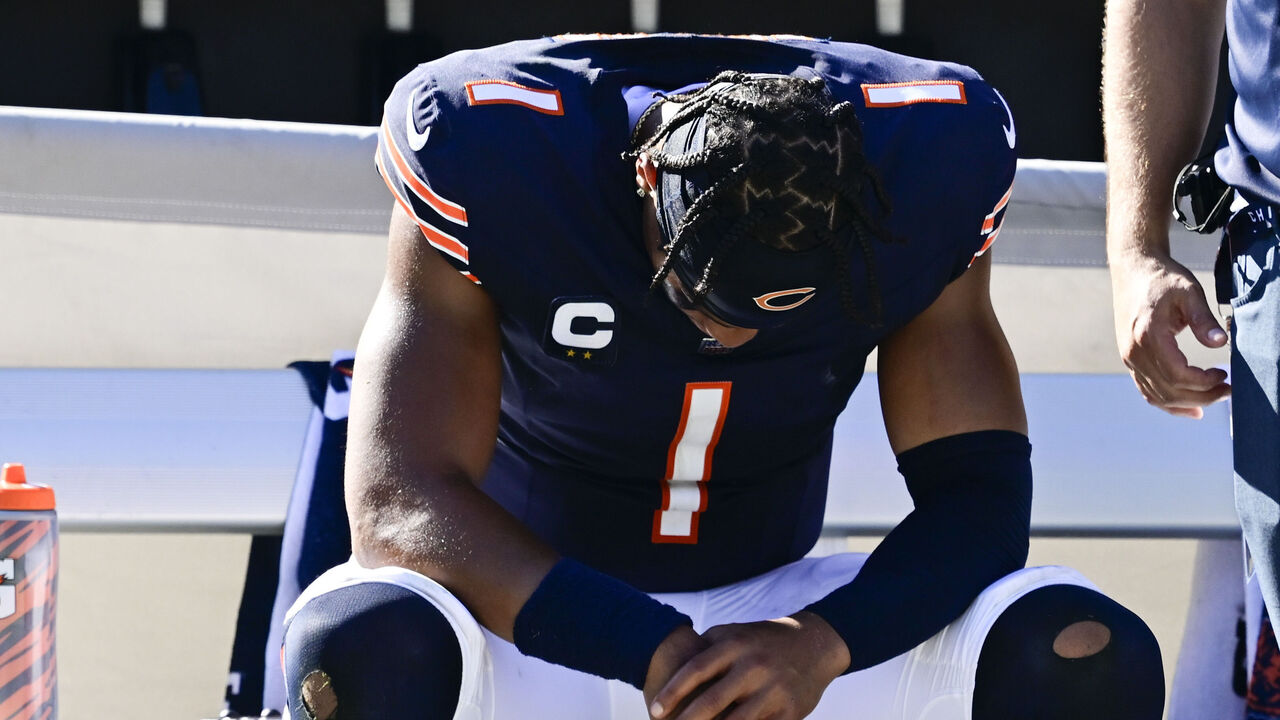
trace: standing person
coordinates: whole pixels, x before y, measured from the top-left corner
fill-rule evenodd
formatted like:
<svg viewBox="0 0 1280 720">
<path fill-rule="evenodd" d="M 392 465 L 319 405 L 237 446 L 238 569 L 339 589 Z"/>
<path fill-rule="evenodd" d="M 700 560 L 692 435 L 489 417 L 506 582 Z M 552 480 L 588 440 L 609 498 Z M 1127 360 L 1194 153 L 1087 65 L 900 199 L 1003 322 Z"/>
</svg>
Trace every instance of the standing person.
<svg viewBox="0 0 1280 720">
<path fill-rule="evenodd" d="M 863 46 L 798 38 L 651 37 L 549 38 L 463 52 L 421 66 L 400 81 L 386 105 L 376 163 L 396 199 L 386 277 L 356 352 L 346 473 L 354 557 L 308 587 L 289 615 L 283 661 L 293 718 L 751 719 L 778 718 L 1159 718 L 1164 702 L 1157 642 L 1143 622 L 1067 568 L 1026 568 L 1032 468 L 1016 366 L 989 300 L 989 247 L 999 232 L 1016 165 L 1014 123 L 1001 97 L 969 68 L 908 58 Z M 916 507 L 871 555 L 806 556 L 821 532 L 834 424 L 876 348 L 885 426 Z"/>
<path fill-rule="evenodd" d="M 1236 501 L 1245 537 L 1271 618 L 1280 617 L 1280 566 L 1280 418 L 1277 413 L 1280 348 L 1280 298 L 1276 281 L 1277 213 L 1280 191 L 1280 5 L 1274 0 L 1198 0 L 1194 2 L 1149 2 L 1108 0 L 1103 99 L 1108 170 L 1107 246 L 1113 285 L 1118 345 L 1140 391 L 1153 405 L 1179 416 L 1202 417 L 1202 407 L 1231 395 Z M 1206 295 L 1192 274 L 1170 257 L 1167 233 L 1174 181 L 1180 167 L 1192 160 L 1204 134 L 1212 105 L 1224 24 L 1228 38 L 1230 71 L 1237 98 L 1223 143 L 1212 158 L 1216 174 L 1235 190 L 1236 200 L 1224 233 L 1218 287 L 1230 287 L 1231 321 L 1231 386 L 1222 370 L 1191 367 L 1173 337 L 1188 326 L 1199 343 L 1221 348 L 1229 339 L 1211 312 Z"/>
</svg>

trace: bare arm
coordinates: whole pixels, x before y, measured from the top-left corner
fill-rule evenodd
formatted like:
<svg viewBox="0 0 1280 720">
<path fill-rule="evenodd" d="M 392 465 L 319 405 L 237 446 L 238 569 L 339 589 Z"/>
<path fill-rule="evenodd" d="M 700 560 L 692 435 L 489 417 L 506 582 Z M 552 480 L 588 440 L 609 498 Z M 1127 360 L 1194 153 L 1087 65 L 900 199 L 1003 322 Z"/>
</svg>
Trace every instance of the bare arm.
<svg viewBox="0 0 1280 720">
<path fill-rule="evenodd" d="M 1194 157 L 1205 131 L 1213 101 L 1224 22 L 1225 0 L 1108 0 L 1104 46 L 1103 99 L 1107 161 L 1110 171 L 1108 186 L 1108 231 L 1108 249 L 1114 254 L 1168 252 L 1167 230 L 1171 209 L 1171 190 L 1177 171 Z"/>
<path fill-rule="evenodd" d="M 941 296 L 924 312 L 881 344 L 877 366 L 883 413 L 891 447 L 898 453 L 938 438 L 981 430 L 1008 430 L 1027 434 L 1027 426 L 1016 363 L 992 307 L 989 294 L 990 254 L 985 254 L 962 276 L 947 287 Z"/>
<path fill-rule="evenodd" d="M 355 556 L 366 567 L 398 565 L 432 577 L 458 596 L 484 626 L 510 640 L 515 616 L 558 556 L 478 488 L 496 443 L 501 381 L 499 332 L 495 304 L 485 292 L 459 274 L 429 246 L 412 220 L 397 206 L 392 219 L 386 277 L 359 342 L 354 370 L 346 469 L 346 497 Z"/>
<path fill-rule="evenodd" d="M 1170 257 L 1167 234 L 1173 182 L 1179 169 L 1193 158 L 1204 134 L 1212 104 L 1225 19 L 1225 0 L 1108 0 L 1104 49 L 1103 104 L 1108 176 L 1107 251 L 1111 267 L 1118 347 L 1140 390 L 1151 403 L 1174 414 L 1200 418 L 1201 407 L 1227 395 L 1223 372 L 1190 367 L 1173 337 L 1188 326 L 1205 346 L 1220 347 L 1227 338 L 1213 317 L 1201 287 L 1189 271 Z"/>
</svg>

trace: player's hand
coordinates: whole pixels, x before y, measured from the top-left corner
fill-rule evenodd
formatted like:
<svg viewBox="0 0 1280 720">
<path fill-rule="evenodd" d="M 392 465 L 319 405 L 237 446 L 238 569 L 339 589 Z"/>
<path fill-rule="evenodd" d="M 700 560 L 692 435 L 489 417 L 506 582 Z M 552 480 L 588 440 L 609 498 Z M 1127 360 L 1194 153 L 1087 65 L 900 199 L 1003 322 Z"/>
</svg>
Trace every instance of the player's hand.
<svg viewBox="0 0 1280 720">
<path fill-rule="evenodd" d="M 1228 338 L 1209 307 L 1203 288 L 1188 269 L 1167 256 L 1134 255 L 1121 260 L 1112 259 L 1112 273 L 1117 343 L 1122 358 L 1140 391 L 1149 403 L 1173 415 L 1200 419 L 1203 415 L 1203 407 L 1226 398 L 1230 393 L 1226 372 L 1218 368 L 1207 369 L 1191 366 L 1177 344 L 1176 335 L 1189 326 L 1197 340 L 1207 347 L 1216 348 L 1225 345 Z"/>
<path fill-rule="evenodd" d="M 715 626 L 702 635 L 711 645 L 687 661 L 650 701 L 650 715 L 657 720 L 796 720 L 806 717 L 814 708 L 828 685 L 848 667 L 850 659 L 845 643 L 826 622 L 813 613 L 801 612 L 789 617 L 760 622 Z"/>
<path fill-rule="evenodd" d="M 643 692 L 647 708 L 651 707 L 657 695 L 668 683 L 674 674 L 682 668 L 689 660 L 710 647 L 710 643 L 688 626 L 681 626 L 672 632 L 656 649 L 650 663 Z M 673 710 L 679 710 L 672 704 L 668 709 L 668 714 Z"/>
</svg>

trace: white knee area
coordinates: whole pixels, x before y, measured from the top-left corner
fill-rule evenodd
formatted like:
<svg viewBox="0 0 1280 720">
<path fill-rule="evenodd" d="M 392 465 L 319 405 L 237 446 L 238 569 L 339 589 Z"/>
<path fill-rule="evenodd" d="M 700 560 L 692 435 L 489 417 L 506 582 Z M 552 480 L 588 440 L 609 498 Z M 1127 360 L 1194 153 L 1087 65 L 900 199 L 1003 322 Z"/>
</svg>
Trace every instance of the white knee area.
<svg viewBox="0 0 1280 720">
<path fill-rule="evenodd" d="M 960 617 L 924 643 L 909 652 L 896 694 L 894 718 L 918 720 L 971 720 L 977 665 L 986 636 L 1000 615 L 1017 600 L 1032 591 L 1049 585 L 1070 584 L 1097 590 L 1096 586 L 1074 570 L 1059 566 L 1044 566 L 1023 569 L 1006 576 L 983 591 Z"/>
<path fill-rule="evenodd" d="M 364 583 L 387 583 L 411 591 L 436 607 L 449 622 L 458 640 L 462 661 L 462 679 L 458 704 L 453 720 L 481 720 L 492 716 L 492 710 L 484 707 L 492 695 L 485 690 L 491 682 L 492 670 L 487 651 L 485 634 L 478 623 L 457 598 L 436 582 L 418 573 L 400 567 L 364 568 L 351 558 L 345 563 L 327 571 L 306 588 L 286 613 L 285 622 L 289 622 L 300 609 L 309 602 L 327 593 Z"/>
</svg>

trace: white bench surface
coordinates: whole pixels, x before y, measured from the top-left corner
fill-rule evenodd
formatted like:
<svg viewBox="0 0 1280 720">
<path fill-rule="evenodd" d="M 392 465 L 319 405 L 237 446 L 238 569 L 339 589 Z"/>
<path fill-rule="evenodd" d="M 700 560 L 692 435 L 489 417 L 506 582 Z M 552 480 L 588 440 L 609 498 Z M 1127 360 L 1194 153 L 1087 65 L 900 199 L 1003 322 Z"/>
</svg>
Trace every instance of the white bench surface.
<svg viewBox="0 0 1280 720">
<path fill-rule="evenodd" d="M 1167 537 L 1238 537 L 1240 532 L 1234 508 L 1228 403 L 1207 407 L 1203 421 L 1172 417 L 1146 404 L 1128 375 L 1098 374 L 1023 374 L 1021 379 L 1033 448 L 1032 458 L 1035 483 L 1031 531 L 1040 535 L 1074 535 Z M 885 437 L 873 375 L 859 387 L 837 424 L 826 523 L 829 532 L 844 531 L 854 534 L 887 532 L 912 508 Z"/>
<path fill-rule="evenodd" d="M 280 532 L 312 406 L 303 382 L 292 370 L 0 369 L 0 461 L 25 463 L 29 480 L 54 486 L 63 529 L 79 531 Z M 1227 405 L 1215 405 L 1200 422 L 1169 417 L 1144 404 L 1126 375 L 1025 375 L 1022 382 L 1031 425 L 1036 486 L 1032 525 L 1034 533 L 1120 536 L 1229 537 L 1238 534 L 1233 504 Z M 891 528 L 912 508 L 883 431 L 874 374 L 868 374 L 838 422 L 826 524 L 828 533 L 880 534 Z"/>
</svg>

